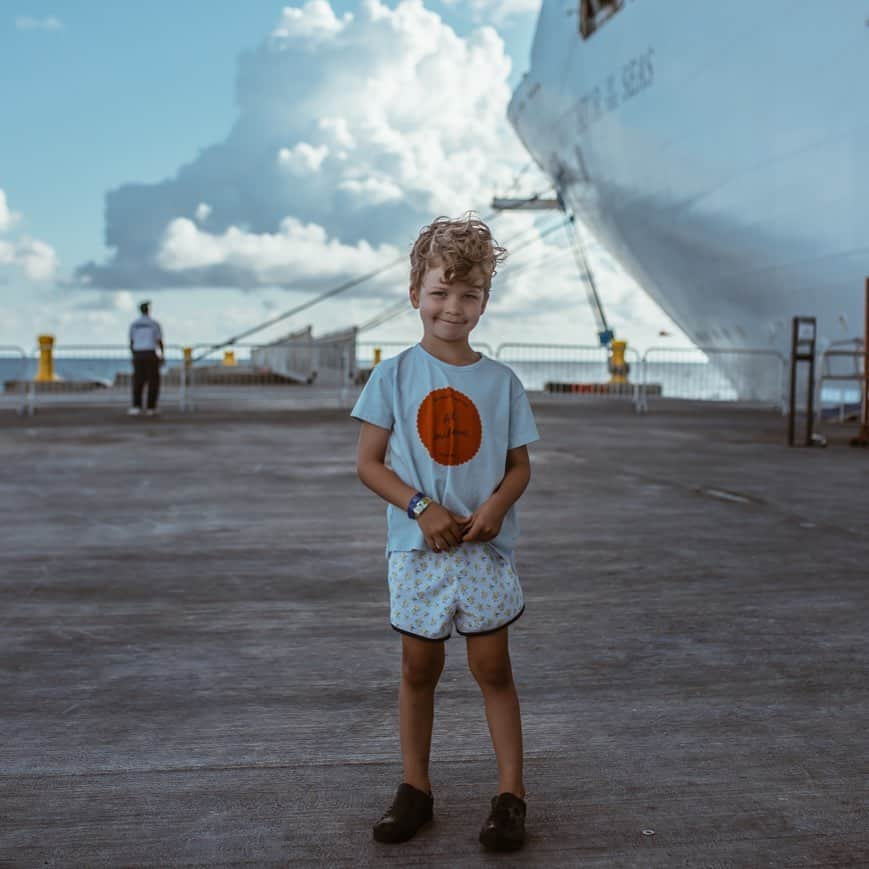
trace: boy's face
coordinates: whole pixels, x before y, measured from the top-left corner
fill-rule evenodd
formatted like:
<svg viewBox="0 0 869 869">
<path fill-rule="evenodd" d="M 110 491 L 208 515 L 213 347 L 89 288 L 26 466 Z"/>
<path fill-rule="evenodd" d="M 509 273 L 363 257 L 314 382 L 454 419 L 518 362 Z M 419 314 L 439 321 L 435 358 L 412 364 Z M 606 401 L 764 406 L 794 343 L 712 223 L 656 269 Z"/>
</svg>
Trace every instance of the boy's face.
<svg viewBox="0 0 869 869">
<path fill-rule="evenodd" d="M 465 280 L 456 280 L 449 284 L 444 281 L 444 267 L 429 268 L 425 273 L 418 293 L 410 290 L 410 297 L 413 307 L 419 310 L 426 335 L 447 342 L 465 342 L 485 310 L 488 298 L 484 290 L 485 282 L 482 270 L 474 269 Z"/>
</svg>

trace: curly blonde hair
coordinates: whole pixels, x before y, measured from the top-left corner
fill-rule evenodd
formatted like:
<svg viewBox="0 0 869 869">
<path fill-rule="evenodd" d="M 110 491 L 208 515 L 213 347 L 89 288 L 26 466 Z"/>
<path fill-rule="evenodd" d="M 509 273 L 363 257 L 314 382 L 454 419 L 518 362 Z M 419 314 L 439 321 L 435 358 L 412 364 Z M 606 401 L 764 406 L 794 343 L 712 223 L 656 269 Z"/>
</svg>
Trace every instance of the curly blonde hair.
<svg viewBox="0 0 869 869">
<path fill-rule="evenodd" d="M 411 267 L 409 288 L 418 293 L 427 269 L 443 266 L 445 279 L 449 284 L 456 280 L 465 280 L 476 267 L 482 270 L 485 282 L 484 293 L 488 295 L 492 279 L 496 273 L 496 268 L 506 257 L 506 249 L 498 245 L 494 239 L 488 226 L 469 211 L 462 218 L 454 219 L 442 216 L 423 228 L 413 246 L 410 256 Z"/>
</svg>

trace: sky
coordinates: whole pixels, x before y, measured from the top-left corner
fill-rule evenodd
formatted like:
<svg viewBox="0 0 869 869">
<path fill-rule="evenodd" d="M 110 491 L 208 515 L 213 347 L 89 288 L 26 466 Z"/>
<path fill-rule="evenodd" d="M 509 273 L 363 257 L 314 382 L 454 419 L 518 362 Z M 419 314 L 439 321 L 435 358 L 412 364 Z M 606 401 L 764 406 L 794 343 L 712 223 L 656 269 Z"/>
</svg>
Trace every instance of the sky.
<svg viewBox="0 0 869 869">
<path fill-rule="evenodd" d="M 22 0 L 3 4 L 0 22 L 0 102 L 4 107 L 0 157 L 0 344 L 32 348 L 37 334 L 51 333 L 59 344 L 122 344 L 139 300 L 150 298 L 169 345 L 202 344 L 227 339 L 350 279 L 406 256 L 420 228 L 438 215 L 489 214 L 492 195 L 544 193 L 549 182 L 538 173 L 505 119 L 510 94 L 526 69 L 540 0 L 247 0 L 245 4 L 156 0 L 141 5 L 93 0 Z M 595 344 L 596 326 L 563 230 L 541 236 L 559 218 L 547 213 L 499 215 L 491 224 L 496 240 L 518 249 L 495 278 L 490 305 L 473 337 L 494 347 L 503 342 Z M 366 323 L 407 297 L 407 267 L 403 262 L 374 279 L 258 334 L 262 341 L 311 325 L 315 334 Z M 590 240 L 589 257 L 611 325 L 639 349 L 681 332 L 608 256 Z M 409 308 L 360 336 L 366 340 L 417 341 L 421 324 Z"/>
</svg>

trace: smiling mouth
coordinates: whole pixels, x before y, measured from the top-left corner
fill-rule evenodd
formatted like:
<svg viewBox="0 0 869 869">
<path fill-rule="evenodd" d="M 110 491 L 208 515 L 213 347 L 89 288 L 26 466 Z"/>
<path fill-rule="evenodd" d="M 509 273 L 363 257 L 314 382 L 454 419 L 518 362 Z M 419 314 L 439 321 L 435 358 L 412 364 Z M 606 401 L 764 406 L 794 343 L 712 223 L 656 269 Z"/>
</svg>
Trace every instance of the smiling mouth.
<svg viewBox="0 0 869 869">
<path fill-rule="evenodd" d="M 443 318 L 439 318 L 440 321 L 452 325 L 462 325 L 462 321 L 454 321 Z"/>
</svg>

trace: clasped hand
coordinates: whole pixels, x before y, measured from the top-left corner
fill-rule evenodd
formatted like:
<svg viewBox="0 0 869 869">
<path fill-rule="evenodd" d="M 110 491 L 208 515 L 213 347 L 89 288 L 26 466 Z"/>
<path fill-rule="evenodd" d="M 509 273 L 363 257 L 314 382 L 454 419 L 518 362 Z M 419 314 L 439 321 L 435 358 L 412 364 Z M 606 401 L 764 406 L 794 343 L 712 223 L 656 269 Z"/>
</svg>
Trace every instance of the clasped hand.
<svg viewBox="0 0 869 869">
<path fill-rule="evenodd" d="M 432 503 L 420 516 L 418 521 L 427 545 L 435 552 L 448 551 L 464 542 L 486 542 L 495 538 L 499 533 L 503 522 L 504 514 L 499 508 L 487 501 L 470 516 L 464 517 L 454 513 L 437 503 Z"/>
</svg>

